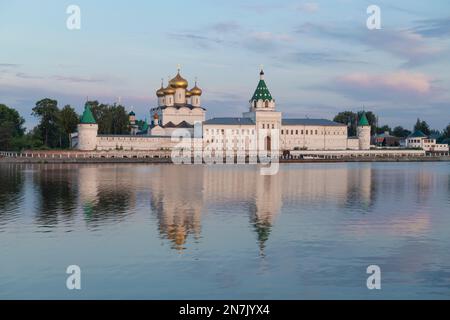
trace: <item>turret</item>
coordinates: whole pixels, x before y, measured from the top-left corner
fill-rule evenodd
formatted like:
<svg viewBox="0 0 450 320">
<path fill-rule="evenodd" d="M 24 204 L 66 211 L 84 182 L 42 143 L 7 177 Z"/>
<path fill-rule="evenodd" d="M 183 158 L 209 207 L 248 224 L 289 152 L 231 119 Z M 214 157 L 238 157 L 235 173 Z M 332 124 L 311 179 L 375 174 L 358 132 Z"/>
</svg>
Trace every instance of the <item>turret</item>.
<svg viewBox="0 0 450 320">
<path fill-rule="evenodd" d="M 174 102 L 174 98 L 176 91 L 174 88 L 172 88 L 170 84 L 164 90 L 164 101 L 166 106 L 174 106 L 175 100 Z"/>
<path fill-rule="evenodd" d="M 97 145 L 98 124 L 97 123 L 88 104 L 86 103 L 84 111 L 79 124 L 78 125 L 78 149 L 85 151 L 92 151 L 96 149 Z"/>
<path fill-rule="evenodd" d="M 275 100 L 273 99 L 264 79 L 265 74 L 263 70 L 261 70 L 260 75 L 260 80 L 252 98 L 250 101 L 250 111 L 260 110 L 275 111 Z"/>
<path fill-rule="evenodd" d="M 189 90 L 191 94 L 191 103 L 193 107 L 201 107 L 201 101 L 202 89 L 198 87 L 197 82 L 196 80 L 195 85 L 191 90 Z"/>
<path fill-rule="evenodd" d="M 370 150 L 370 149 L 371 127 L 367 119 L 366 112 L 365 114 L 364 110 L 360 117 L 357 128 L 357 135 L 359 142 L 359 149 L 362 150 Z"/>
<path fill-rule="evenodd" d="M 163 80 L 161 80 L 161 86 L 156 92 L 156 94 L 158 98 L 158 106 L 160 107 L 165 105 L 165 101 L 164 96 L 165 98 L 165 93 L 163 85 Z"/>
<path fill-rule="evenodd" d="M 136 116 L 134 112 L 132 110 L 129 114 L 129 124 L 131 125 L 135 125 L 136 123 Z"/>
</svg>

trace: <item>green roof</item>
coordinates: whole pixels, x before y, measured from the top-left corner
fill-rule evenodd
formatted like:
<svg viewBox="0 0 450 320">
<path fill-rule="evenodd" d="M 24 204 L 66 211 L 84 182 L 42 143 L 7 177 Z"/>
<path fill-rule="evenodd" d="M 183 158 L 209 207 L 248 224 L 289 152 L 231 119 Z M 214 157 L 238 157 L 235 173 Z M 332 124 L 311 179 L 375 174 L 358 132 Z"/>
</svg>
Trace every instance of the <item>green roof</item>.
<svg viewBox="0 0 450 320">
<path fill-rule="evenodd" d="M 367 119 L 366 114 L 364 111 L 363 112 L 359 120 L 358 126 L 368 126 L 370 125 Z"/>
<path fill-rule="evenodd" d="M 418 130 L 416 130 L 416 131 L 408 136 L 408 138 L 425 138 L 427 137 L 422 131 Z"/>
<path fill-rule="evenodd" d="M 81 118 L 80 123 L 83 124 L 96 124 L 96 121 L 94 117 L 88 104 L 86 104 L 85 107 L 85 109 Z"/>
<path fill-rule="evenodd" d="M 148 125 L 147 120 L 145 120 L 142 126 L 141 131 L 146 132 L 144 131 L 148 131 L 149 126 Z"/>
<path fill-rule="evenodd" d="M 129 116 L 135 116 L 135 114 L 132 110 L 129 114 Z"/>
<path fill-rule="evenodd" d="M 252 98 L 252 101 L 259 100 L 273 100 L 273 99 L 269 90 L 264 80 L 262 78 L 259 82 L 254 94 Z"/>
</svg>

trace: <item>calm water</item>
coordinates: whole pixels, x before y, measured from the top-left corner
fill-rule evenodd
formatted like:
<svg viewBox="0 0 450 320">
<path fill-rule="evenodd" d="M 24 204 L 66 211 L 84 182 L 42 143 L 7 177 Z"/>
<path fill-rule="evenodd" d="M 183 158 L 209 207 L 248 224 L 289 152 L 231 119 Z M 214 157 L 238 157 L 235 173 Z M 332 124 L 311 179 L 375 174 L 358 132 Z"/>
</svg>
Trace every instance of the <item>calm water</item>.
<svg viewBox="0 0 450 320">
<path fill-rule="evenodd" d="M 73 299 L 88 298 L 179 299 L 214 298 L 233 299 L 388 298 L 427 298 L 450 299 L 450 163 L 381 163 L 375 164 L 304 164 L 282 165 L 278 176 L 260 176 L 258 166 L 248 166 L 100 165 L 0 165 L 0 298 L 52 298 Z M 66 289 L 66 267 L 73 264 L 80 265 L 82 272 L 82 290 L 75 292 Z M 369 291 L 366 286 L 366 267 L 373 264 L 380 265 L 382 272 L 382 291 Z"/>
</svg>

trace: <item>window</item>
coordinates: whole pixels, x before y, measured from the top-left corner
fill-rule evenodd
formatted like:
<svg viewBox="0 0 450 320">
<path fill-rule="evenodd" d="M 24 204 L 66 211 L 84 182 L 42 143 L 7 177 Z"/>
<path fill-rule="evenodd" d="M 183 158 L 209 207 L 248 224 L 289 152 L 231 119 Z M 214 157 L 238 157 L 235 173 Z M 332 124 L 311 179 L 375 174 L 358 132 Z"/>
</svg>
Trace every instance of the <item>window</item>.
<svg viewBox="0 0 450 320">
<path fill-rule="evenodd" d="M 298 135 L 298 130 L 296 130 L 296 135 Z"/>
<path fill-rule="evenodd" d="M 317 135 L 318 134 L 318 130 L 315 130 L 315 134 Z"/>
<path fill-rule="evenodd" d="M 257 106 L 257 101 L 254 101 L 254 105 L 253 103 L 255 109 Z"/>
<path fill-rule="evenodd" d="M 284 134 L 284 130 L 281 130 L 281 134 L 283 135 Z"/>
<path fill-rule="evenodd" d="M 272 124 L 272 129 L 275 129 L 275 124 Z"/>
<path fill-rule="evenodd" d="M 304 130 L 301 130 L 301 134 L 303 135 L 304 134 Z"/>
<path fill-rule="evenodd" d="M 265 108 L 268 108 L 269 106 L 269 101 L 265 101 Z"/>
<path fill-rule="evenodd" d="M 262 124 L 262 129 L 265 129 L 265 124 Z"/>
<path fill-rule="evenodd" d="M 291 135 L 295 134 L 294 133 L 294 130 L 291 130 Z"/>
<path fill-rule="evenodd" d="M 308 135 L 308 130 L 306 130 L 306 135 Z"/>
</svg>

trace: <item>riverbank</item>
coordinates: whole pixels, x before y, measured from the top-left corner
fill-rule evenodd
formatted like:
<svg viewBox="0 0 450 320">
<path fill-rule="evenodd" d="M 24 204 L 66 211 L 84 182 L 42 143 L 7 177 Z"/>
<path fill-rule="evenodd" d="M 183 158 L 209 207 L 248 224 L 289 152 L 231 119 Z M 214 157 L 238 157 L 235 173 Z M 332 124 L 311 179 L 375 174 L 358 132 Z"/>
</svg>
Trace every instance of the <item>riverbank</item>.
<svg viewBox="0 0 450 320">
<path fill-rule="evenodd" d="M 83 164 L 110 163 L 138 163 L 161 164 L 173 164 L 172 159 L 170 158 L 18 158 L 0 157 L 0 164 L 17 163 L 59 164 L 74 164 L 78 163 Z M 323 159 L 279 159 L 279 163 L 333 163 L 356 162 L 450 162 L 450 156 L 443 156 L 439 157 L 432 157 L 390 158 L 371 157 L 347 158 Z"/>
<path fill-rule="evenodd" d="M 26 151 L 21 153 L 7 152 L 0 152 L 0 163 L 142 163 L 169 164 L 173 163 L 171 151 L 164 150 L 154 151 L 138 151 L 90 152 L 82 152 L 74 150 L 69 151 L 55 150 L 48 151 Z M 323 163 L 346 162 L 435 162 L 450 161 L 450 155 L 434 154 L 427 154 L 423 151 L 413 150 L 382 150 L 352 151 L 347 150 L 343 151 L 297 151 L 281 155 L 279 159 L 279 163 Z M 250 163 L 248 156 L 245 163 Z M 211 161 L 204 160 L 204 162 L 210 163 Z M 226 164 L 226 158 L 222 161 Z M 193 158 L 191 163 L 194 163 Z"/>
</svg>

